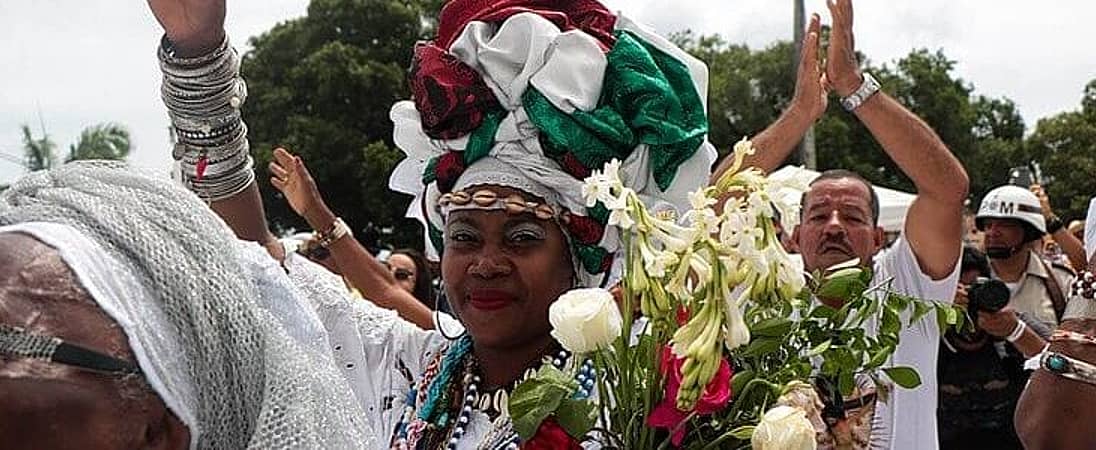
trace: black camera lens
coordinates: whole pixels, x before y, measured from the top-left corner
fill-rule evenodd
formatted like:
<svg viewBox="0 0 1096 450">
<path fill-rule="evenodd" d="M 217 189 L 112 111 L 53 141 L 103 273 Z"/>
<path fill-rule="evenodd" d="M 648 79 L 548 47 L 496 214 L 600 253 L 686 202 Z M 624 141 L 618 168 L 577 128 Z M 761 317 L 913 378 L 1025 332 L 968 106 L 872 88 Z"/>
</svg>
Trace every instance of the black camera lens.
<svg viewBox="0 0 1096 450">
<path fill-rule="evenodd" d="M 987 278 L 978 278 L 975 282 L 970 285 L 968 289 L 968 308 L 973 312 L 981 311 L 994 312 L 999 311 L 1007 305 L 1011 295 L 1009 288 L 1004 283 L 999 280 Z"/>
</svg>

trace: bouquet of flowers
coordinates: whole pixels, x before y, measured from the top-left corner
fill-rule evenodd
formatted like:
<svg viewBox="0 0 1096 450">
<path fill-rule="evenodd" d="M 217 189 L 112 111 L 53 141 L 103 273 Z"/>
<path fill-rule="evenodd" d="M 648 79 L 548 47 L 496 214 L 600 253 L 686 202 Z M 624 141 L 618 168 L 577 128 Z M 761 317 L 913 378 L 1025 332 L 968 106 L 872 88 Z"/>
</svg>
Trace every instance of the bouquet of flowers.
<svg viewBox="0 0 1096 450">
<path fill-rule="evenodd" d="M 610 211 L 609 225 L 618 227 L 624 237 L 625 273 L 617 295 L 602 289 L 580 289 L 567 292 L 549 310 L 554 337 L 576 356 L 560 367 L 548 363 L 513 391 L 509 408 L 515 428 L 529 447 L 548 428 L 573 447 L 581 439 L 595 439 L 609 448 L 731 448 L 753 444 L 753 448 L 814 448 L 818 399 L 812 386 L 819 379 L 846 396 L 854 390 L 858 376 L 869 376 L 883 398 L 889 385 L 883 377 L 904 388 L 916 387 L 920 382 L 917 372 L 910 367 L 884 367 L 897 346 L 899 331 L 934 311 L 941 326 L 957 324 L 961 316 L 954 307 L 909 298 L 890 291 L 888 281 L 871 287 L 872 274 L 855 261 L 819 273 L 804 274 L 801 261 L 786 254 L 776 234 L 776 220 L 786 230 L 793 230 L 799 217 L 799 197 L 806 187 L 791 180 L 772 180 L 756 169 L 742 169 L 743 158 L 754 151 L 748 139 L 734 146 L 734 165 L 715 185 L 690 194 L 691 209 L 681 217 L 649 211 L 634 191 L 624 187 L 618 176 L 619 162 L 613 161 L 586 179 L 583 190 L 589 207 L 600 203 Z M 815 298 L 842 299 L 840 309 L 817 302 Z M 879 324 L 877 333 L 866 333 L 863 326 L 869 318 Z"/>
</svg>

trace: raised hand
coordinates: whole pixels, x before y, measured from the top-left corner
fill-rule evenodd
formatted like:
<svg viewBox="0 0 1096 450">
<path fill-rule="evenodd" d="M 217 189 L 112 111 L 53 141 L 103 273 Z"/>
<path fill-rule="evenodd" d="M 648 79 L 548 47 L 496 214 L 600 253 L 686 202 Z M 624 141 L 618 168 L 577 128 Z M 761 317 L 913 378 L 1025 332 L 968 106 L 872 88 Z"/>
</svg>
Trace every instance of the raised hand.
<svg viewBox="0 0 1096 450">
<path fill-rule="evenodd" d="M 268 167 L 270 172 L 273 176 L 270 181 L 275 188 L 282 193 L 293 210 L 308 221 L 310 215 L 320 209 L 326 208 L 314 181 L 301 159 L 281 147 L 274 150 L 273 158 Z"/>
<path fill-rule="evenodd" d="M 225 34 L 224 25 L 226 10 L 226 0 L 148 0 L 148 4 L 158 21 L 164 29 L 167 36 L 181 56 L 195 56 L 210 51 L 220 44 Z"/>
<path fill-rule="evenodd" d="M 792 105 L 807 115 L 812 123 L 818 120 L 826 110 L 828 99 L 828 92 L 825 79 L 818 59 L 819 53 L 820 19 L 817 14 L 812 14 L 806 34 L 803 39 L 795 89 Z"/>
<path fill-rule="evenodd" d="M 826 77 L 835 92 L 842 97 L 849 96 L 859 88 L 863 80 L 855 50 L 853 27 L 853 10 L 851 0 L 827 0 L 827 6 L 830 11 L 833 22 L 827 56 L 826 69 Z"/>
</svg>

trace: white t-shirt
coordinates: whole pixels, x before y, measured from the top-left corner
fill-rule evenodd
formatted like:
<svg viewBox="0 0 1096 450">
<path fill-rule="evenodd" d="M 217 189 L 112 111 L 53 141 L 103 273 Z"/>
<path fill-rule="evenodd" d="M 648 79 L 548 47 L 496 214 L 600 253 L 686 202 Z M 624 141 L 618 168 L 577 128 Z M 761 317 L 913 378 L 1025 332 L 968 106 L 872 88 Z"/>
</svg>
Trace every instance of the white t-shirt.
<svg viewBox="0 0 1096 450">
<path fill-rule="evenodd" d="M 1086 220 L 1084 236 L 1084 244 L 1086 251 L 1086 256 L 1090 261 L 1096 251 L 1096 197 L 1091 199 Z"/>
<path fill-rule="evenodd" d="M 901 330 L 899 344 L 890 361 L 890 366 L 909 366 L 917 370 L 923 383 L 915 389 L 906 389 L 895 386 L 887 402 L 877 402 L 872 425 L 871 449 L 904 450 L 933 450 L 938 448 L 936 413 L 938 392 L 936 374 L 940 334 L 935 314 L 928 314 L 917 323 Z M 872 287 L 893 277 L 892 290 L 915 298 L 949 303 L 953 301 L 959 277 L 960 267 L 958 258 L 952 273 L 943 279 L 933 280 L 923 272 L 909 244 L 903 236 L 890 248 L 875 257 Z M 865 323 L 865 329 L 874 331 L 879 328 L 873 317 Z M 903 316 L 903 325 L 908 320 L 908 316 Z"/>
</svg>

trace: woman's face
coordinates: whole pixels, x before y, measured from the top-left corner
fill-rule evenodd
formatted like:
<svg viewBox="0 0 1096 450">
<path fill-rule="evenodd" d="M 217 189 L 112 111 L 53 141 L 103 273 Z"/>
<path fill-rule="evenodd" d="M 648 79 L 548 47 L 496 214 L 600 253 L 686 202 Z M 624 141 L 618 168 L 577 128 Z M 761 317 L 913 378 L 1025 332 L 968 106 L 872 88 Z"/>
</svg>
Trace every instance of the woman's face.
<svg viewBox="0 0 1096 450">
<path fill-rule="evenodd" d="M 543 338 L 549 333 L 548 308 L 561 294 L 573 286 L 573 269 L 563 233 L 555 221 L 538 219 L 529 213 L 511 215 L 504 211 L 463 210 L 450 213 L 445 228 L 445 249 L 442 260 L 442 273 L 450 303 L 478 345 L 499 348 L 523 345 Z M 493 188 L 502 197 L 521 192 L 513 189 Z"/>
<path fill-rule="evenodd" d="M 395 253 L 388 258 L 387 263 L 390 270 L 398 285 L 406 291 L 410 293 L 414 293 L 416 283 L 418 274 L 414 261 L 407 255 L 400 253 Z"/>
<path fill-rule="evenodd" d="M 186 449 L 190 439 L 185 426 L 172 414 L 139 374 L 120 375 L 102 373 L 60 363 L 0 354 L 0 412 L 0 449 L 164 449 Z M 0 324 L 24 329 L 32 333 L 51 336 L 124 361 L 136 361 L 123 331 L 91 298 L 55 250 L 26 235 L 3 232 L 0 236 Z"/>
</svg>

